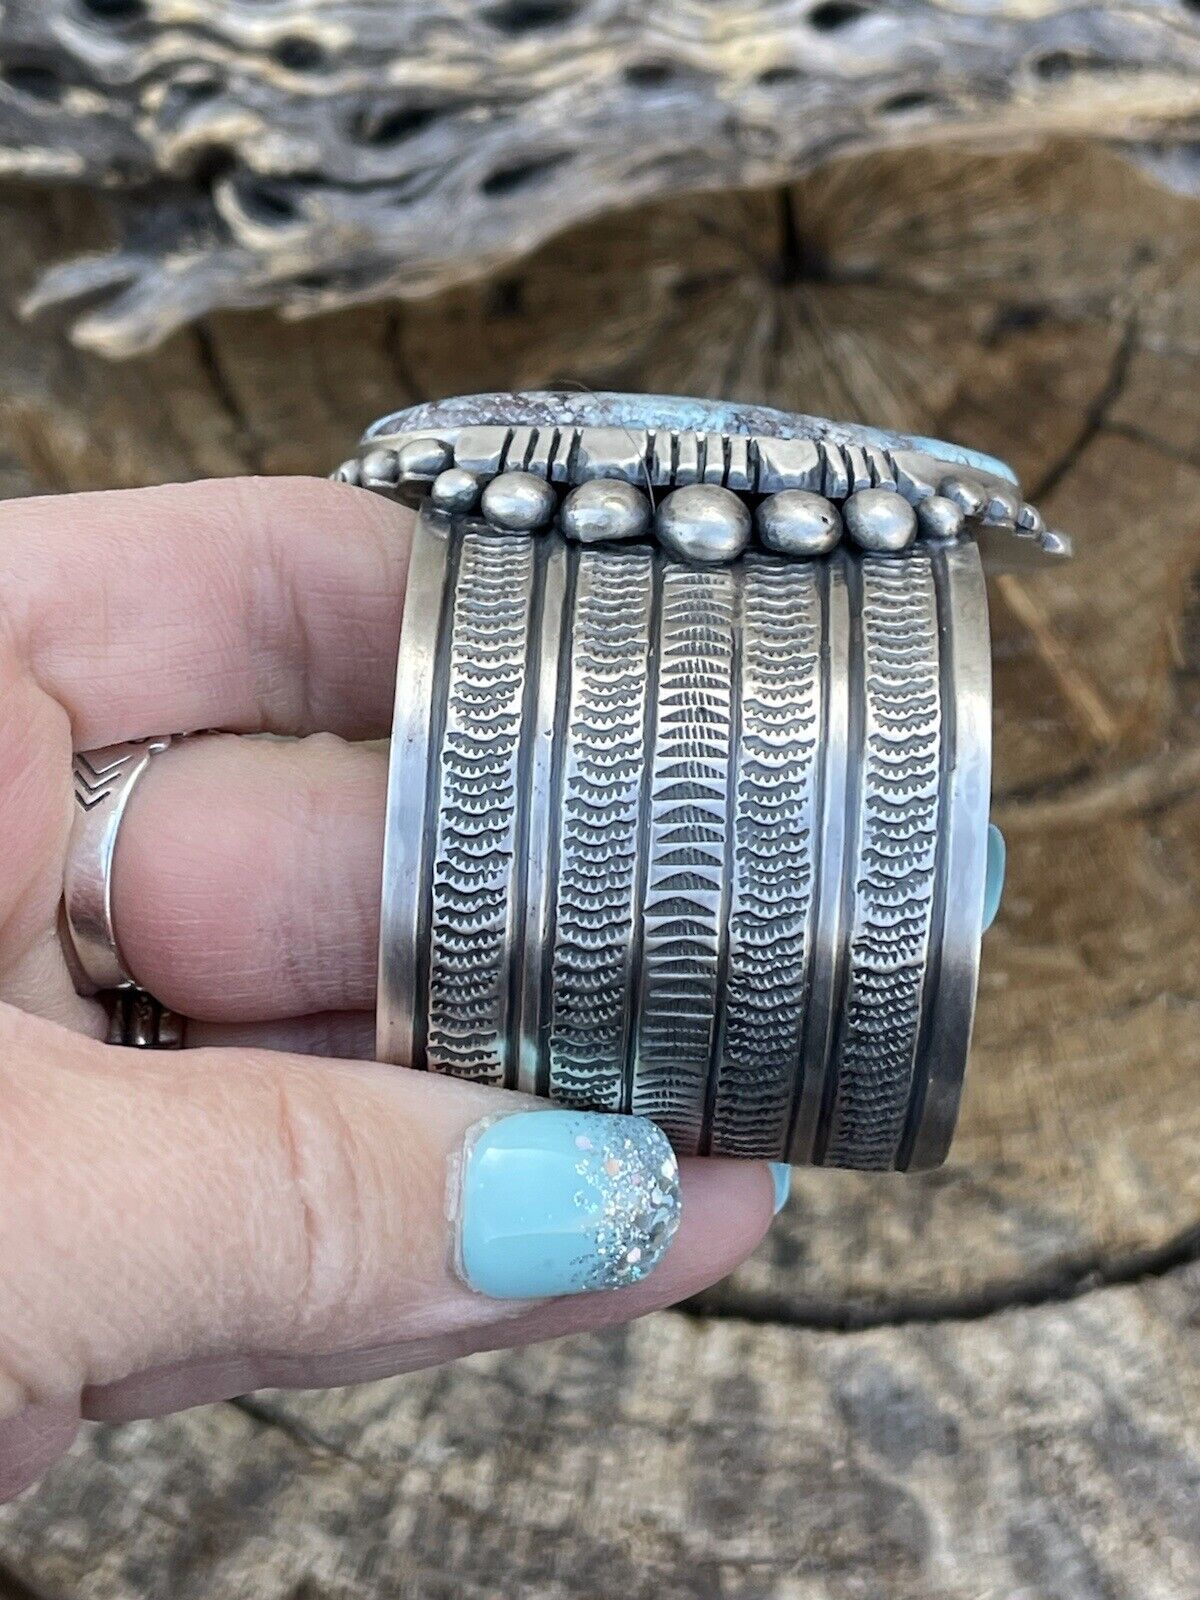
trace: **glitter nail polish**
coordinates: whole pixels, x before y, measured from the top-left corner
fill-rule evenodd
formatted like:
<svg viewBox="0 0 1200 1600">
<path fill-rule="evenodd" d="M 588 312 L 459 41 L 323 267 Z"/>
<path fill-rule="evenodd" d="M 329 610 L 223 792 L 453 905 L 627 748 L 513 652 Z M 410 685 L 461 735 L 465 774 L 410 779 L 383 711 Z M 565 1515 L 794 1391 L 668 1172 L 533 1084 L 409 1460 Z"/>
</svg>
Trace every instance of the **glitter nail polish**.
<svg viewBox="0 0 1200 1600">
<path fill-rule="evenodd" d="M 678 1228 L 681 1206 L 678 1164 L 666 1137 L 645 1119 L 560 1110 L 520 1113 L 486 1123 L 469 1134 L 454 1188 L 454 1215 L 457 1226 L 456 1264 L 463 1279 L 477 1291 L 498 1298 L 539 1298 L 619 1287 L 643 1279 L 660 1261 Z"/>
</svg>

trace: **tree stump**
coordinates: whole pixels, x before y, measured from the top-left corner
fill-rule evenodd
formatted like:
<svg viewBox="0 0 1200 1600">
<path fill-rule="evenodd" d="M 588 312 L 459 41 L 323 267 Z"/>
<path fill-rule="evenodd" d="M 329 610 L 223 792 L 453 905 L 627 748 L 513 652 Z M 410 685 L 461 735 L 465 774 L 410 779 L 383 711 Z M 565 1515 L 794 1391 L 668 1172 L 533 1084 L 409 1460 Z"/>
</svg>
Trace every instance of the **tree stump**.
<svg viewBox="0 0 1200 1600">
<path fill-rule="evenodd" d="M 1012 460 L 1033 498 L 1076 537 L 1077 561 L 1053 575 L 994 581 L 997 813 L 1010 838 L 1010 886 L 985 950 L 977 1032 L 959 1136 L 944 1171 L 915 1177 L 798 1172 L 792 1202 L 757 1257 L 701 1301 L 633 1328 L 340 1392 L 260 1396 L 154 1423 L 90 1428 L 40 1488 L 0 1513 L 0 1596 L 231 1598 L 541 1596 L 776 1597 L 786 1600 L 1179 1597 L 1200 1593 L 1200 552 L 1200 211 L 1098 149 L 1059 144 L 1041 153 L 987 157 L 939 150 L 850 161 L 789 188 L 677 200 L 561 236 L 508 275 L 416 302 L 285 324 L 263 313 L 223 315 L 177 334 L 155 353 L 118 367 L 71 347 L 61 323 L 4 321 L 0 485 L 8 492 L 129 484 L 212 473 L 328 470 L 366 419 L 442 393 L 564 382 L 736 396 L 957 438 Z M 0 191 L 9 306 L 52 258 L 103 244 L 103 220 L 83 195 L 50 196 Z"/>
</svg>

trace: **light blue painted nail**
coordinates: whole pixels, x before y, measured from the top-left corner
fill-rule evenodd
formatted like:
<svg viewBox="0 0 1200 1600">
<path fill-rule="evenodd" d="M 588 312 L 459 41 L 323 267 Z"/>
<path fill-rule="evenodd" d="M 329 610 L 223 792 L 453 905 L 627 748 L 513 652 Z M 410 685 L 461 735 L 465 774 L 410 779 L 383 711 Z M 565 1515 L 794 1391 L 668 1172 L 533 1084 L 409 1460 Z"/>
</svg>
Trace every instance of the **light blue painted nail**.
<svg viewBox="0 0 1200 1600">
<path fill-rule="evenodd" d="M 677 1161 L 664 1134 L 646 1119 L 562 1110 L 517 1113 L 483 1124 L 467 1136 L 457 1201 L 458 1240 L 457 1265 L 470 1288 L 495 1298 L 542 1298 L 617 1287 L 641 1280 L 660 1262 L 681 1220 L 681 1194 Z"/>
<path fill-rule="evenodd" d="M 1006 843 L 1001 831 L 995 824 L 989 824 L 987 838 L 985 894 L 983 920 L 983 931 L 987 931 L 995 920 L 1002 900 L 1006 867 Z"/>
<path fill-rule="evenodd" d="M 774 1214 L 778 1215 L 783 1208 L 789 1196 L 792 1178 L 792 1170 L 789 1164 L 778 1162 L 772 1162 L 770 1167 L 774 1190 Z"/>
</svg>

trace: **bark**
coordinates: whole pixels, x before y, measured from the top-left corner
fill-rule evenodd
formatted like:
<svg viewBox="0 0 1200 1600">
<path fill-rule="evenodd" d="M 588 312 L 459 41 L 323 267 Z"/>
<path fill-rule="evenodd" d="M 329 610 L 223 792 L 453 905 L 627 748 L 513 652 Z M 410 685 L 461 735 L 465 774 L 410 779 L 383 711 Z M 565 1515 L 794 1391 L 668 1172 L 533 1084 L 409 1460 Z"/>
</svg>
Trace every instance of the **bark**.
<svg viewBox="0 0 1200 1600">
<path fill-rule="evenodd" d="M 1079 5 L 1076 0 L 1003 0 L 980 7 L 939 0 L 599 0 L 429 0 L 401 6 L 363 0 L 294 0 L 268 6 L 214 0 L 9 0 L 0 13 L 0 162 L 6 171 L 42 180 L 86 182 L 108 193 L 120 243 L 99 258 L 75 257 L 43 280 L 39 300 L 94 298 L 75 330 L 82 343 L 115 356 L 149 347 L 175 327 L 215 308 L 275 305 L 297 315 L 355 301 L 418 296 L 518 258 L 571 223 L 684 194 L 790 181 L 838 155 L 955 141 L 1024 148 L 1053 135 L 1083 134 L 1129 147 L 1166 181 L 1186 190 L 1198 181 L 1193 135 L 1200 104 L 1200 21 L 1190 0 Z"/>
</svg>

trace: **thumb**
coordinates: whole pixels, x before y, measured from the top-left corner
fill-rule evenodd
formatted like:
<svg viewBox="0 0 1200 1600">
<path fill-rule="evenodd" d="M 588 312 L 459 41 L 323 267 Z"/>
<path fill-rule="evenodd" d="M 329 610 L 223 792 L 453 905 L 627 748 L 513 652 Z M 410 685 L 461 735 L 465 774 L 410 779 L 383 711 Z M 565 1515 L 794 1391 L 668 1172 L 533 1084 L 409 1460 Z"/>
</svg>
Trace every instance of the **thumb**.
<svg viewBox="0 0 1200 1600">
<path fill-rule="evenodd" d="M 517 1095 L 400 1069 L 268 1052 L 200 1049 L 168 1054 L 114 1050 L 0 1007 L 0 1184 L 0 1414 L 79 1403 L 91 1415 L 136 1415 L 271 1383 L 321 1385 L 442 1360 L 469 1349 L 515 1343 L 628 1318 L 697 1291 L 728 1271 L 757 1244 L 771 1217 L 777 1188 L 765 1165 L 716 1161 L 686 1162 L 681 1178 L 663 1135 L 643 1120 L 558 1111 Z"/>
</svg>

